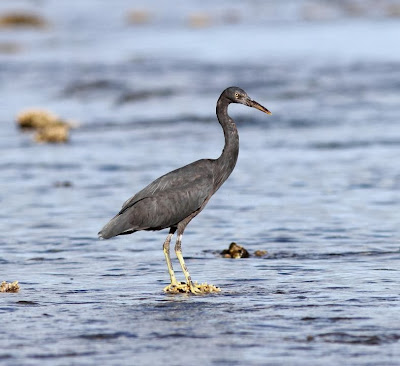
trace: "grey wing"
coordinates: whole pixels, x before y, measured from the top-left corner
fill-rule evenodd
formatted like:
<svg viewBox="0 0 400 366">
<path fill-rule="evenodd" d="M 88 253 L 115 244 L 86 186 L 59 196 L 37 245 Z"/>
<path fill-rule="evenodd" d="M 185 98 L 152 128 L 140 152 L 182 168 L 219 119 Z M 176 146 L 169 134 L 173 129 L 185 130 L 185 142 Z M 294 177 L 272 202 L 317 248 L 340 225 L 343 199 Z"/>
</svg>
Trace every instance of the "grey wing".
<svg viewBox="0 0 400 366">
<path fill-rule="evenodd" d="M 151 197 L 161 193 L 168 192 L 169 193 L 182 190 L 189 190 L 197 186 L 201 190 L 207 191 L 212 188 L 214 183 L 213 178 L 213 172 L 212 161 L 208 159 L 202 159 L 168 173 L 158 178 L 126 201 L 124 203 L 119 213 L 120 214 L 133 205 L 144 198 Z"/>
<path fill-rule="evenodd" d="M 213 192 L 214 181 L 211 167 L 208 160 L 201 160 L 196 162 L 162 176 L 150 184 L 131 198 L 125 202 L 119 214 L 112 219 L 102 230 L 99 234 L 104 238 L 108 238 L 114 236 L 133 232 L 139 230 L 158 230 L 169 227 L 174 226 L 200 208 Z"/>
</svg>

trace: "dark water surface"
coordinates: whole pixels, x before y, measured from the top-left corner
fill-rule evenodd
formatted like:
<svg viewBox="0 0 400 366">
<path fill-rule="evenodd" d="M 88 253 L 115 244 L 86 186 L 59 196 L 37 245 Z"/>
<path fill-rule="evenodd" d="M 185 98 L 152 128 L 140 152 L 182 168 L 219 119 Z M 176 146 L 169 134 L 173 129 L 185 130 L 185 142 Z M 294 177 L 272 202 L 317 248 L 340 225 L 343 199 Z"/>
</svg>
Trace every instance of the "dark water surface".
<svg viewBox="0 0 400 366">
<path fill-rule="evenodd" d="M 400 232 L 400 126 L 400 54 L 397 46 L 400 24 L 396 19 L 357 18 L 310 22 L 298 18 L 290 1 L 286 7 L 273 2 L 277 18 L 257 16 L 257 4 L 232 6 L 241 15 L 235 24 L 221 22 L 228 3 L 210 5 L 219 20 L 204 28 L 189 28 L 185 19 L 192 13 L 205 10 L 188 1 L 171 16 L 160 2 L 149 2 L 150 23 L 134 26 L 126 24 L 124 15 L 130 8 L 147 8 L 121 0 L 100 7 L 90 0 L 76 9 L 68 1 L 41 1 L 18 4 L 42 14 L 53 24 L 46 30 L 0 30 L 0 42 L 15 40 L 22 48 L 18 54 L 0 54 L 0 175 L 0 281 L 19 281 L 22 290 L 16 294 L 0 294 L 0 365 L 338 365 L 398 365 L 400 356 L 399 286 Z M 221 286 L 222 294 L 206 296 L 166 295 L 161 291 L 169 280 L 161 246 L 168 232 L 141 233 L 106 241 L 97 240 L 97 232 L 130 196 L 159 175 L 203 157 L 217 158 L 223 147 L 223 135 L 215 117 L 215 102 L 221 91 L 229 85 L 238 85 L 273 112 L 272 117 L 240 106 L 231 106 L 230 113 L 238 123 L 241 145 L 238 164 L 231 177 L 188 228 L 183 239 L 183 252 L 193 279 Z M 15 128 L 14 117 L 21 109 L 34 106 L 46 108 L 80 123 L 71 133 L 71 141 L 64 145 L 38 145 Z M 265 258 L 225 259 L 217 254 L 235 240 L 250 251 L 268 250 Z M 13 7 L 5 0 L 3 10 Z"/>
</svg>

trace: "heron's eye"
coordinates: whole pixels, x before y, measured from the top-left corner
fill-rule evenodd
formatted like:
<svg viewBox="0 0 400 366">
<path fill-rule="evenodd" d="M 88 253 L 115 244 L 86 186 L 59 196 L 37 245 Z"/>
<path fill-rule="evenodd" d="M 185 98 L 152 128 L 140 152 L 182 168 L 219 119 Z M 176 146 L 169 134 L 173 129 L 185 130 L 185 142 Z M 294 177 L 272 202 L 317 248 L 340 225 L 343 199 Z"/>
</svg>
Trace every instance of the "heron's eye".
<svg viewBox="0 0 400 366">
<path fill-rule="evenodd" d="M 239 97 L 239 93 L 237 92 L 235 92 L 235 98 L 238 99 Z"/>
</svg>

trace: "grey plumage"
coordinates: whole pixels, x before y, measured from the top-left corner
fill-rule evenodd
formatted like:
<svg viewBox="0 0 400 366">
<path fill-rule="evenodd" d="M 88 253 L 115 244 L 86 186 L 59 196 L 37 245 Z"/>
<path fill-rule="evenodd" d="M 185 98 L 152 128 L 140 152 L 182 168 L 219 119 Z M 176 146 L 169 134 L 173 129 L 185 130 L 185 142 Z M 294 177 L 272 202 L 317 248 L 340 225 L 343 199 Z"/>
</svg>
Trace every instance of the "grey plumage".
<svg viewBox="0 0 400 366">
<path fill-rule="evenodd" d="M 99 234 L 102 238 L 107 239 L 117 235 L 132 233 L 141 230 L 159 230 L 175 226 L 181 221 L 200 208 L 212 193 L 214 186 L 214 170 L 215 160 L 202 159 L 166 174 L 151 183 L 124 203 L 119 213 L 105 225 Z"/>
<path fill-rule="evenodd" d="M 216 112 L 218 120 L 222 127 L 225 139 L 225 145 L 219 159 L 202 159 L 166 174 L 155 180 L 124 203 L 119 213 L 107 223 L 99 233 L 100 237 L 106 239 L 119 235 L 129 234 L 141 230 L 158 230 L 169 228 L 170 232 L 164 244 L 164 250 L 171 279 L 171 285 L 164 290 L 170 292 L 180 291 L 197 293 L 204 292 L 204 287 L 193 284 L 181 254 L 181 239 L 183 232 L 190 221 L 201 212 L 211 197 L 226 180 L 234 169 L 238 157 L 239 147 L 239 137 L 235 123 L 228 115 L 227 110 L 229 103 L 238 103 L 253 107 L 269 114 L 267 109 L 249 98 L 246 92 L 236 87 L 231 87 L 224 90 L 217 102 Z M 171 237 L 177 231 L 178 236 L 175 250 L 186 278 L 186 284 L 178 283 L 174 274 L 169 254 L 169 248 Z M 208 285 L 206 292 L 220 291 L 212 285 Z"/>
</svg>

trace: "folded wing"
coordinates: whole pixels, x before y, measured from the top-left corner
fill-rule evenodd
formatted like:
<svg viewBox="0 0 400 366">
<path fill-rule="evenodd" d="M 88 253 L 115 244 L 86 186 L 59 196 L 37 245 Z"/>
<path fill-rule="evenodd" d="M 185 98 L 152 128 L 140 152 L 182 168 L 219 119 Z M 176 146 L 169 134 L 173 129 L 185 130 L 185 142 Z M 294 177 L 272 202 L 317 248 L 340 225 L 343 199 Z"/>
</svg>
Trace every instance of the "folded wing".
<svg viewBox="0 0 400 366">
<path fill-rule="evenodd" d="M 214 180 L 212 166 L 212 161 L 203 159 L 173 171 L 157 179 L 125 202 L 122 207 L 119 213 L 100 231 L 99 235 L 106 239 L 118 235 L 126 234 L 141 230 L 159 230 L 177 225 L 181 221 L 196 211 L 200 209 L 205 202 L 213 194 Z"/>
</svg>

